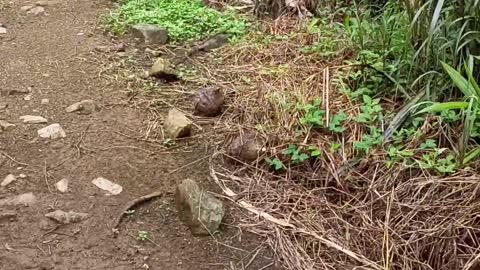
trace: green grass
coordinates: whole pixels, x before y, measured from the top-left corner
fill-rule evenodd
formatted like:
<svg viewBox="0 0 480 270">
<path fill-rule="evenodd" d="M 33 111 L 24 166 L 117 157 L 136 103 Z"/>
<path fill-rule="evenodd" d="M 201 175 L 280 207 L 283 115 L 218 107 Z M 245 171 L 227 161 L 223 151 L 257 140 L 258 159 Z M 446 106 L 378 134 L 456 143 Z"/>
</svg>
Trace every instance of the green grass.
<svg viewBox="0 0 480 270">
<path fill-rule="evenodd" d="M 129 26 L 142 23 L 158 25 L 168 30 L 170 40 L 175 42 L 198 39 L 211 35 L 222 33 L 235 37 L 243 35 L 246 31 L 247 25 L 247 21 L 239 16 L 233 11 L 229 10 L 222 12 L 204 6 L 200 0 L 125 0 L 117 10 L 111 12 L 106 18 L 106 23 L 109 30 L 115 34 L 122 35 L 127 32 Z"/>
</svg>

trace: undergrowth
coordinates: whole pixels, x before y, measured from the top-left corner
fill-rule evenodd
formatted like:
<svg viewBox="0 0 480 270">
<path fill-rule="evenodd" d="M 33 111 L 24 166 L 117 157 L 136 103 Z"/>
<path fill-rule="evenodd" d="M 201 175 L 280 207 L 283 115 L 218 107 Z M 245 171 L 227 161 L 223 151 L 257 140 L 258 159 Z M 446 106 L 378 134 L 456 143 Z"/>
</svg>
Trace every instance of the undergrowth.
<svg viewBox="0 0 480 270">
<path fill-rule="evenodd" d="M 117 10 L 111 12 L 105 19 L 108 29 L 118 35 L 126 34 L 129 26 L 137 24 L 155 24 L 168 30 L 170 40 L 175 42 L 189 40 L 204 38 L 206 36 L 222 33 L 235 37 L 243 35 L 247 27 L 247 21 L 231 10 L 227 10 L 222 12 L 207 7 L 199 0 L 178 0 L 174 1 L 166 0 L 124 0 L 121 5 Z"/>
</svg>

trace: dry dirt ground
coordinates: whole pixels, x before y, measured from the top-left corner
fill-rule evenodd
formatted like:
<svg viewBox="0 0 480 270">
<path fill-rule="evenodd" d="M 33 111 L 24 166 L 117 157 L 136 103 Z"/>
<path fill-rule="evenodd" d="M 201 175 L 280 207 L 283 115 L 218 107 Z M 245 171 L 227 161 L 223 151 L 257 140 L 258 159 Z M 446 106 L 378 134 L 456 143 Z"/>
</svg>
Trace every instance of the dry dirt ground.
<svg viewBox="0 0 480 270">
<path fill-rule="evenodd" d="M 131 200 L 154 191 L 171 192 L 181 180 L 188 177 L 208 186 L 208 159 L 175 172 L 171 172 L 207 154 L 203 145 L 190 144 L 181 151 L 172 152 L 161 145 L 138 140 L 147 126 L 148 114 L 143 110 L 132 108 L 122 90 L 126 85 L 101 79 L 98 64 L 92 51 L 99 45 L 107 45 L 111 42 L 97 27 L 98 17 L 108 9 L 108 1 L 64 0 L 58 4 L 45 7 L 45 13 L 37 16 L 21 11 L 21 7 L 33 3 L 21 0 L 0 0 L 0 21 L 8 30 L 7 35 L 0 35 L 0 104 L 8 104 L 7 109 L 0 109 L 0 118 L 14 123 L 16 127 L 0 134 L 0 181 L 8 174 L 26 175 L 6 187 L 0 188 L 0 199 L 31 192 L 36 196 L 36 202 L 30 206 L 0 206 L 0 269 L 220 269 L 274 269 L 272 257 L 257 237 L 244 233 L 236 227 L 231 209 L 220 234 L 216 237 L 196 238 L 178 221 L 171 196 L 142 205 L 120 225 L 120 232 L 116 239 L 112 237 L 111 226 L 123 207 Z M 57 140 L 40 139 L 36 131 L 48 124 L 22 124 L 19 117 L 23 115 L 39 115 L 48 119 L 49 124 L 59 123 L 66 132 L 66 138 Z M 55 209 L 89 213 L 89 218 L 79 223 L 59 226 L 43 216 Z M 67 114 L 64 109 L 69 105 L 85 99 L 93 99 L 101 105 L 102 110 L 91 115 Z M 107 196 L 90 182 L 96 177 L 104 177 L 123 186 L 123 192 L 116 196 Z M 69 192 L 61 194 L 53 185 L 62 178 L 70 179 Z M 138 241 L 138 231 L 146 231 L 151 241 Z M 15 213 L 14 217 L 1 217 L 2 213 Z M 41 99 L 49 99 L 49 104 L 42 104 Z"/>
</svg>

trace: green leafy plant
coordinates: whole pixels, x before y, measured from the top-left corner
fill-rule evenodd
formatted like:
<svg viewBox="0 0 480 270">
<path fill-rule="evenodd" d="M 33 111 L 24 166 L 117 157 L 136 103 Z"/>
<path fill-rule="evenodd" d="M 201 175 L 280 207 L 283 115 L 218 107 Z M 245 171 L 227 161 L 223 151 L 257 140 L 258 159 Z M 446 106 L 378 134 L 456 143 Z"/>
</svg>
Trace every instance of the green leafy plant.
<svg viewBox="0 0 480 270">
<path fill-rule="evenodd" d="M 368 154 L 371 150 L 374 147 L 382 143 L 382 137 L 380 132 L 377 128 L 373 127 L 370 127 L 370 133 L 364 134 L 361 139 L 361 140 L 362 141 L 354 142 L 354 149 L 363 153 Z"/>
<path fill-rule="evenodd" d="M 277 158 L 272 159 L 266 158 L 265 160 L 270 167 L 276 171 L 284 170 L 285 166 L 282 161 L 281 161 Z"/>
<path fill-rule="evenodd" d="M 333 153 L 337 152 L 341 147 L 341 144 L 333 142 L 332 142 L 330 146 L 330 152 Z"/>
<path fill-rule="evenodd" d="M 148 234 L 148 232 L 146 231 L 138 231 L 137 240 L 141 241 L 145 241 L 149 239 Z"/>
<path fill-rule="evenodd" d="M 179 41 L 197 39 L 220 33 L 225 33 L 234 37 L 243 35 L 246 31 L 247 27 L 247 21 L 236 15 L 234 11 L 230 10 L 222 12 L 206 7 L 201 0 L 125 0 L 122 4 L 119 9 L 112 12 L 105 18 L 108 28 L 114 33 L 120 35 L 126 33 L 129 26 L 144 23 L 152 24 L 160 26 L 168 30 L 169 38 L 173 41 Z"/>
<path fill-rule="evenodd" d="M 387 154 L 388 158 L 385 163 L 387 167 L 391 167 L 394 163 L 395 162 L 402 162 L 407 160 L 415 154 L 412 150 L 402 149 L 399 147 L 394 146 L 390 146 L 388 149 Z"/>
<path fill-rule="evenodd" d="M 310 156 L 314 158 L 317 158 L 321 156 L 321 152 L 317 147 L 311 146 L 309 147 L 308 148 L 309 153 L 310 151 Z"/>
<path fill-rule="evenodd" d="M 308 159 L 309 157 L 307 154 L 303 153 L 300 152 L 296 145 L 289 145 L 287 149 L 286 149 L 281 153 L 289 157 L 290 156 L 292 164 L 298 164 L 302 163 Z"/>
<path fill-rule="evenodd" d="M 437 144 L 436 144 L 435 140 L 431 139 L 427 139 L 425 142 L 420 145 L 420 149 L 424 150 L 433 149 L 437 148 Z"/>
<path fill-rule="evenodd" d="M 420 168 L 425 169 L 432 169 L 442 174 L 447 174 L 454 173 L 457 169 L 457 163 L 453 154 L 448 154 L 443 158 L 439 158 L 442 151 L 437 149 L 435 150 L 423 155 L 420 161 L 418 161 Z"/>
<path fill-rule="evenodd" d="M 360 114 L 354 119 L 359 123 L 371 124 L 378 120 L 382 120 L 382 108 L 379 104 L 380 99 L 373 99 L 367 95 L 363 95 L 363 103 L 361 107 L 360 108 Z"/>
<path fill-rule="evenodd" d="M 296 106 L 305 113 L 300 119 L 300 123 L 304 125 L 309 125 L 315 127 L 322 127 L 326 124 L 324 124 L 324 119 L 325 111 L 321 110 L 319 107 L 321 103 L 321 99 L 315 99 L 312 104 L 308 104 L 301 106 Z"/>
<path fill-rule="evenodd" d="M 343 112 L 339 112 L 333 116 L 329 124 L 329 130 L 332 132 L 336 133 L 340 133 L 344 132 L 346 128 L 342 126 L 343 123 L 347 118 L 346 114 Z"/>
</svg>

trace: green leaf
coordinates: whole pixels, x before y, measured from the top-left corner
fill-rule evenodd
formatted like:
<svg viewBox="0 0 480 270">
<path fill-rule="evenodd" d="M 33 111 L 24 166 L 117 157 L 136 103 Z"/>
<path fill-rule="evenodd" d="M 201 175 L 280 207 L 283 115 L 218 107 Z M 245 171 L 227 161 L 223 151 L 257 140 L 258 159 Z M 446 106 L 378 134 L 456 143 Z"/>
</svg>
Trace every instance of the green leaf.
<svg viewBox="0 0 480 270">
<path fill-rule="evenodd" d="M 321 151 L 318 148 L 311 146 L 307 149 L 310 151 L 310 156 L 313 157 L 318 157 L 321 155 Z"/>
<path fill-rule="evenodd" d="M 279 159 L 275 158 L 272 160 L 268 158 L 265 159 L 265 160 L 269 165 L 272 168 L 276 171 L 278 171 L 284 169 L 285 167 L 284 165 Z"/>
<path fill-rule="evenodd" d="M 431 139 L 427 139 L 425 142 L 420 145 L 420 149 L 425 149 L 423 150 L 429 149 L 433 149 L 437 147 L 437 145 L 435 141 L 436 140 Z"/>
<path fill-rule="evenodd" d="M 461 109 L 462 110 L 468 108 L 469 103 L 468 102 L 458 101 L 451 101 L 453 102 L 434 103 L 431 105 L 423 109 L 416 113 L 417 114 L 430 113 L 436 113 L 448 110 L 457 110 Z"/>
<path fill-rule="evenodd" d="M 480 94 L 478 94 L 475 90 L 474 86 L 468 81 L 456 70 L 447 64 L 443 62 L 442 61 L 442 65 L 452 80 L 455 85 L 459 88 L 466 97 L 475 97 L 480 98 Z"/>
</svg>

